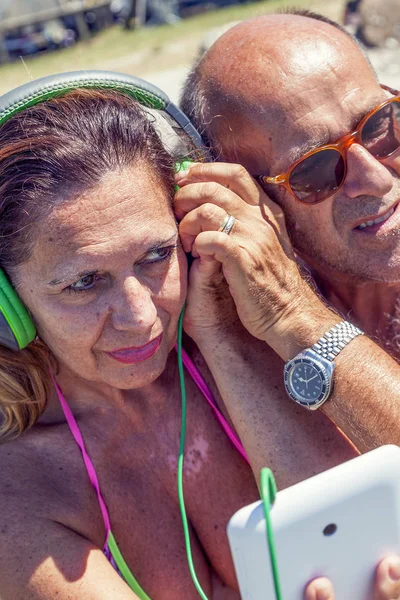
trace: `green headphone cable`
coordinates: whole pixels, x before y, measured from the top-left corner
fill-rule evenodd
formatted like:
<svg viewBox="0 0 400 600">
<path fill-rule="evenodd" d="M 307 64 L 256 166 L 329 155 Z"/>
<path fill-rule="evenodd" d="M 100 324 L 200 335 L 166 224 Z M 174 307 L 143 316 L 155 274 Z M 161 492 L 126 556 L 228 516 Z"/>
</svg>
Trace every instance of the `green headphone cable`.
<svg viewBox="0 0 400 600">
<path fill-rule="evenodd" d="M 183 468 L 186 430 L 186 391 L 182 351 L 183 320 L 185 307 L 183 307 L 178 322 L 177 349 L 178 367 L 181 391 L 182 407 L 182 416 L 177 478 L 178 482 L 178 496 L 184 534 L 187 558 L 190 572 L 193 582 L 198 593 L 202 600 L 209 600 L 202 588 L 195 571 L 191 547 L 190 536 L 184 498 L 183 487 Z M 276 600 L 282 600 L 277 563 L 276 553 L 270 516 L 270 508 L 275 500 L 277 489 L 275 480 L 272 472 L 268 467 L 261 470 L 260 491 L 263 504 L 266 523 L 266 534 L 274 582 Z"/>
<path fill-rule="evenodd" d="M 276 600 L 283 600 L 280 583 L 277 561 L 277 556 L 270 513 L 270 508 L 273 504 L 276 498 L 277 488 L 275 480 L 272 471 L 268 468 L 262 468 L 260 476 L 260 493 L 263 504 L 266 526 L 266 534 L 272 572 L 274 584 Z"/>
<path fill-rule="evenodd" d="M 182 337 L 184 310 L 183 306 L 178 323 L 178 333 L 177 348 L 178 366 L 181 390 L 182 406 L 181 432 L 178 462 L 178 495 L 185 540 L 187 558 L 190 572 L 193 582 L 202 600 L 208 600 L 208 599 L 201 586 L 196 574 L 192 555 L 189 529 L 184 499 L 183 486 L 183 467 L 186 429 L 186 391 L 182 353 Z"/>
</svg>

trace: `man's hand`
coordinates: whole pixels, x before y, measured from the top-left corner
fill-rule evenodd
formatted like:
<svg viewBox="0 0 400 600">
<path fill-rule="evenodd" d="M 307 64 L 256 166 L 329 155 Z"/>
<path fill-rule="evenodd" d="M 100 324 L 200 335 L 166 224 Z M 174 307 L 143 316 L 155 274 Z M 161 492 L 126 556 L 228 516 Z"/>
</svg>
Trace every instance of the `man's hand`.
<svg viewBox="0 0 400 600">
<path fill-rule="evenodd" d="M 397 557 L 391 557 L 383 560 L 379 565 L 376 571 L 374 593 L 373 600 L 400 600 L 400 559 Z M 334 588 L 329 580 L 325 578 L 320 578 L 308 584 L 305 594 L 305 600 L 335 600 Z"/>
<path fill-rule="evenodd" d="M 271 330 L 279 321 L 281 329 L 286 326 L 282 323 L 299 304 L 301 297 L 311 291 L 300 275 L 286 231 L 282 211 L 266 195 L 241 166 L 222 163 L 192 165 L 188 171 L 177 173 L 176 180 L 180 188 L 175 197 L 175 211 L 180 223 L 180 235 L 185 252 L 191 252 L 195 260 L 191 268 L 186 323 L 187 332 L 191 335 L 201 328 L 201 324 L 218 327 L 219 318 L 224 325 L 235 319 L 235 312 L 224 289 L 224 281 L 229 287 L 230 295 L 234 300 L 239 318 L 251 334 L 261 340 L 269 341 Z M 227 215 L 233 215 L 236 219 L 231 233 L 227 235 L 219 230 Z M 210 319 L 204 309 L 201 317 L 198 309 L 199 298 L 210 313 Z M 216 308 L 216 300 L 221 308 Z"/>
</svg>

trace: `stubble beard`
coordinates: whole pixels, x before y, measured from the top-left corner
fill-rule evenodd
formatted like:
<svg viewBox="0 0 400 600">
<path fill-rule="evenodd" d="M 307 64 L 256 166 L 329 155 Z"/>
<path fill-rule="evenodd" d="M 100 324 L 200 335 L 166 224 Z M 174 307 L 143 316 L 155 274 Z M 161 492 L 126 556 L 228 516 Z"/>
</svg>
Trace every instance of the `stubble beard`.
<svg viewBox="0 0 400 600">
<path fill-rule="evenodd" d="M 386 257 L 383 252 L 379 261 L 373 261 L 376 256 L 371 249 L 366 256 L 362 250 L 354 251 L 340 247 L 337 252 L 327 250 L 328 239 L 316 243 L 315 236 L 295 228 L 287 218 L 287 231 L 294 249 L 301 259 L 314 270 L 325 276 L 331 273 L 333 280 L 336 276 L 342 280 L 348 278 L 352 284 L 383 283 L 390 285 L 396 284 L 400 285 L 400 237 L 395 251 L 389 249 Z M 368 254 L 373 260 L 368 260 Z"/>
</svg>

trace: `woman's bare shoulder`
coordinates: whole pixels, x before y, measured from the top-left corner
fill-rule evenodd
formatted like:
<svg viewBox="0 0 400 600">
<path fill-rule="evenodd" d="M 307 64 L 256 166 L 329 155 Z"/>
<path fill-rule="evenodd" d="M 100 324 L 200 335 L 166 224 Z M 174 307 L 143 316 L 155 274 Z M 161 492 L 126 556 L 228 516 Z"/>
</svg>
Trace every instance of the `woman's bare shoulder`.
<svg viewBox="0 0 400 600">
<path fill-rule="evenodd" d="M 17 487 L 19 489 L 24 480 L 34 481 L 38 479 L 42 481 L 56 473 L 57 466 L 61 468 L 70 462 L 71 455 L 68 460 L 66 454 L 77 454 L 69 450 L 75 450 L 72 445 L 66 443 L 66 435 L 61 427 L 49 427 L 35 426 L 32 430 L 28 430 L 17 438 L 0 444 L 0 481 L 4 482 L 8 480 L 11 488 Z"/>
<path fill-rule="evenodd" d="M 62 427 L 48 427 L 37 426 L 14 440 L 0 444 L 0 503 L 2 507 L 0 514 L 0 523 L 6 511 L 9 519 L 12 513 L 18 513 L 22 510 L 27 511 L 37 516 L 58 520 L 65 510 L 76 503 L 85 504 L 83 496 L 88 489 L 87 476 L 84 468 L 79 450 L 71 439 L 70 433 Z"/>
<path fill-rule="evenodd" d="M 63 432 L 52 434 L 31 431 L 19 439 L 0 446 L 0 597 L 5 600 L 43 600 L 76 598 L 134 600 L 136 597 L 111 567 L 101 551 L 104 535 L 100 516 L 96 519 L 96 505 L 91 494 L 89 504 L 85 499 L 85 482 L 81 486 L 80 471 L 85 475 L 85 469 L 75 469 L 79 463 L 79 452 L 73 444 L 65 446 Z M 98 531 L 90 523 L 94 519 L 99 523 Z"/>
<path fill-rule="evenodd" d="M 104 529 L 95 496 L 84 467 L 81 454 L 68 429 L 62 426 L 50 427 L 37 426 L 16 440 L 0 444 L 0 597 L 5 600 L 51 600 L 56 596 L 61 599 L 73 598 L 133 600 L 137 598 L 112 568 L 101 551 L 104 540 Z"/>
</svg>

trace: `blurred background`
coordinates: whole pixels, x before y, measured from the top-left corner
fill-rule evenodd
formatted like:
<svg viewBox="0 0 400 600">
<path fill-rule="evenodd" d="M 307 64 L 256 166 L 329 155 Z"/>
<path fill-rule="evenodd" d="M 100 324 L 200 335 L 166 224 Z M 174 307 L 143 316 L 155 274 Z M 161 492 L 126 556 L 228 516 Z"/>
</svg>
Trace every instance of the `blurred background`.
<svg viewBox="0 0 400 600">
<path fill-rule="evenodd" d="M 400 0 L 145 0 L 0 0 L 0 94 L 30 80 L 57 72 L 87 69 L 104 69 L 130 73 L 148 80 L 162 88 L 173 100 L 177 102 L 182 83 L 193 61 L 203 52 L 228 28 L 240 20 L 293 5 L 319 12 L 342 23 L 364 43 L 383 83 L 400 89 Z"/>
</svg>

